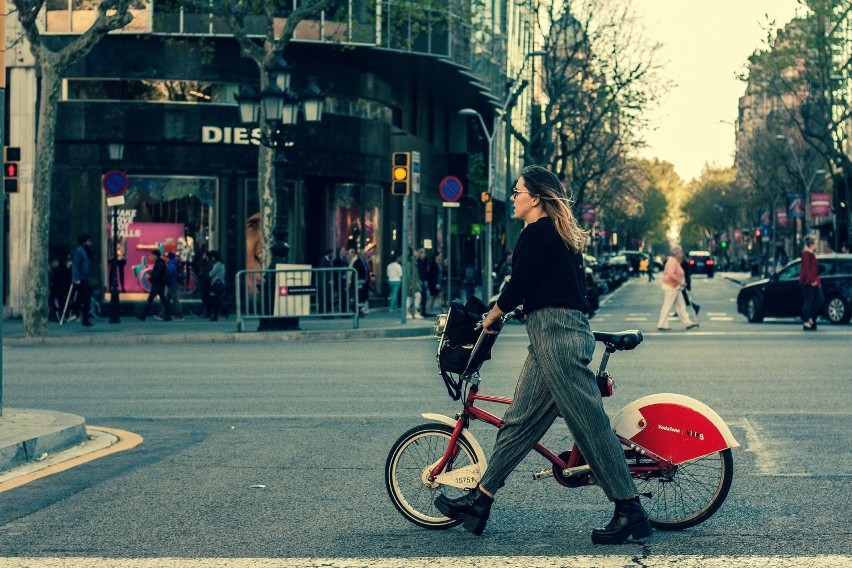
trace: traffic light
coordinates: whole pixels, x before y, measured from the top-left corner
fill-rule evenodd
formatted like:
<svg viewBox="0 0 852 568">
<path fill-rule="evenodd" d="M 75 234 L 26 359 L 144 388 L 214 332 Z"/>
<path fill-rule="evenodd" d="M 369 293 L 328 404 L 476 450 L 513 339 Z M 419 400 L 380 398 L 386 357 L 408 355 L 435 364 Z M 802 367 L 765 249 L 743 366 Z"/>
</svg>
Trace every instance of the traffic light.
<svg viewBox="0 0 852 568">
<path fill-rule="evenodd" d="M 411 177 L 411 152 L 394 152 L 392 158 L 392 195 L 396 195 L 405 196 L 409 194 Z"/>
<path fill-rule="evenodd" d="M 488 192 L 482 192 L 481 195 L 481 202 L 484 203 L 489 203 L 491 200 L 491 194 Z"/>
<path fill-rule="evenodd" d="M 728 247 L 728 241 L 726 240 L 722 240 L 720 244 L 721 248 L 725 249 L 726 248 Z"/>
<path fill-rule="evenodd" d="M 761 237 L 761 229 L 755 229 L 754 234 L 757 238 Z"/>
<path fill-rule="evenodd" d="M 4 193 L 18 193 L 19 166 L 20 156 L 20 148 L 16 147 L 6 147 L 4 158 Z"/>
</svg>

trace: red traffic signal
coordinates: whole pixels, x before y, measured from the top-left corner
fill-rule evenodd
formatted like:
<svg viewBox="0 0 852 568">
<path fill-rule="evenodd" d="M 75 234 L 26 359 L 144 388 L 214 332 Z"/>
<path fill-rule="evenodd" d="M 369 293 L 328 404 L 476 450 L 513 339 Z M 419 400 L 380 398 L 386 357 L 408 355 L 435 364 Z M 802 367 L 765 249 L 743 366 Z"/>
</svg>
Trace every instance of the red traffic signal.
<svg viewBox="0 0 852 568">
<path fill-rule="evenodd" d="M 19 164 L 15 162 L 4 162 L 4 193 L 16 193 L 18 189 Z M 8 148 L 7 153 L 8 155 Z"/>
</svg>

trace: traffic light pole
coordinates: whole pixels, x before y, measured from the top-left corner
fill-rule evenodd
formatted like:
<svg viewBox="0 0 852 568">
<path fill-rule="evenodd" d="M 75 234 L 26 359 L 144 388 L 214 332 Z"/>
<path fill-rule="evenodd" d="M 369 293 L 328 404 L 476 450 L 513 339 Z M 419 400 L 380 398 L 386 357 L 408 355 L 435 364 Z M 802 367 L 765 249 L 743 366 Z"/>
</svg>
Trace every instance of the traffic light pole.
<svg viewBox="0 0 852 568">
<path fill-rule="evenodd" d="M 403 196 L 402 221 L 402 233 L 401 238 L 402 246 L 401 261 L 402 271 L 400 292 L 401 310 L 401 315 L 400 324 L 407 324 L 408 304 L 409 297 L 408 290 L 408 280 L 409 264 L 411 260 L 408 250 L 409 248 L 408 243 L 409 235 L 408 216 L 410 195 Z M 414 303 L 413 297 L 411 302 Z M 417 306 L 413 306 L 415 310 Z"/>
</svg>

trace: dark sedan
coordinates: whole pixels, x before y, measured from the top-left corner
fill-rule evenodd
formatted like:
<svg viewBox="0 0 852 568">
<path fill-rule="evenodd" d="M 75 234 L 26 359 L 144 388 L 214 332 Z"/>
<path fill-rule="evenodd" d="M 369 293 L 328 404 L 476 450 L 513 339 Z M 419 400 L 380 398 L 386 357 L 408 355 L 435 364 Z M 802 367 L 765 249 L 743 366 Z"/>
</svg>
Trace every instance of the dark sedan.
<svg viewBox="0 0 852 568">
<path fill-rule="evenodd" d="M 766 317 L 800 317 L 803 303 L 803 295 L 798 280 L 801 268 L 801 259 L 796 259 L 785 266 L 777 273 L 768 278 L 757 280 L 743 285 L 737 297 L 738 312 L 746 316 L 750 322 L 759 323 Z M 825 301 L 822 311 L 822 316 L 832 323 L 848 323 L 852 317 L 852 254 L 818 254 L 817 258 Z"/>
<path fill-rule="evenodd" d="M 692 274 L 706 274 L 708 278 L 713 278 L 715 271 L 715 262 L 709 251 L 689 251 L 688 256 L 688 262 L 689 268 Z"/>
</svg>

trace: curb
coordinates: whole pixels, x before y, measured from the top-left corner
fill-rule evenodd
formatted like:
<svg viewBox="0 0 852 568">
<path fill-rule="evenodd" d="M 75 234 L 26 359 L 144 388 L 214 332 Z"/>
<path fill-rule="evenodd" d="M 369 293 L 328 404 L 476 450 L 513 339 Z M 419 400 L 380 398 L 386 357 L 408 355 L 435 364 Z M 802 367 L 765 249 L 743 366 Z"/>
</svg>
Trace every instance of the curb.
<svg viewBox="0 0 852 568">
<path fill-rule="evenodd" d="M 0 471 L 4 471 L 16 466 L 41 459 L 45 456 L 85 442 L 87 438 L 85 419 L 79 416 L 62 412 L 26 409 L 10 409 L 6 408 L 0 418 L 0 429 L 15 432 L 14 437 L 0 438 Z"/>
<path fill-rule="evenodd" d="M 131 341 L 135 343 L 160 344 L 175 343 L 213 343 L 228 344 L 251 343 L 272 343 L 310 341 L 346 341 L 393 338 L 431 337 L 433 331 L 431 327 L 385 328 L 341 330 L 320 330 L 310 331 L 231 333 L 214 332 L 202 333 L 195 332 L 135 335 L 80 335 L 59 337 L 55 336 L 28 338 L 3 338 L 3 346 L 49 346 L 124 345 Z"/>
</svg>

